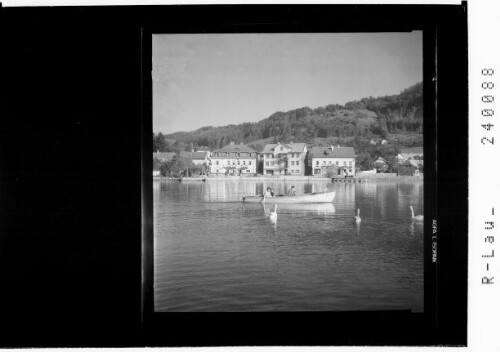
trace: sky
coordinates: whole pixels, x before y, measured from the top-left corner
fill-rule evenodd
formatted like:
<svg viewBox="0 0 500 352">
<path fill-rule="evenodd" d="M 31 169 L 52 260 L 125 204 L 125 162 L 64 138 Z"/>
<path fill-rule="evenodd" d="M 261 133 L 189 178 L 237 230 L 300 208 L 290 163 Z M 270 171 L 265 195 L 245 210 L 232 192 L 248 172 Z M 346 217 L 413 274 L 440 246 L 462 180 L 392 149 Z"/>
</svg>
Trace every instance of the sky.
<svg viewBox="0 0 500 352">
<path fill-rule="evenodd" d="M 153 35 L 152 75 L 153 85 L 153 131 L 165 133 L 194 130 L 206 126 L 221 126 L 246 122 L 256 122 L 266 118 L 277 111 L 286 111 L 306 106 L 313 108 L 330 104 L 340 104 L 370 96 L 375 97 L 400 93 L 404 89 L 423 80 L 422 31 L 407 33 L 361 33 L 261 34 L 171 34 Z"/>
</svg>

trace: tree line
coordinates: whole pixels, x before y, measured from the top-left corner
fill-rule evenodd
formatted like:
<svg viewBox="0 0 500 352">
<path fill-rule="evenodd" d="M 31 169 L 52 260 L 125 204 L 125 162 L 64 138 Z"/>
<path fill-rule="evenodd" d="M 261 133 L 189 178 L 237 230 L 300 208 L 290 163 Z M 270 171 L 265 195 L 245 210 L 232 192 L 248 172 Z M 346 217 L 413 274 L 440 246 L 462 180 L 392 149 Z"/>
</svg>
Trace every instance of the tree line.
<svg viewBox="0 0 500 352">
<path fill-rule="evenodd" d="M 260 152 L 265 143 L 259 141 L 265 139 L 274 142 L 304 142 L 310 146 L 315 145 L 318 138 L 322 138 L 343 146 L 353 146 L 356 152 L 358 165 L 368 168 L 368 164 L 378 157 L 389 158 L 402 147 L 422 146 L 423 140 L 422 136 L 423 110 L 423 83 L 421 82 L 404 90 L 399 94 L 374 98 L 369 97 L 349 102 L 344 105 L 333 104 L 313 109 L 304 107 L 284 112 L 276 112 L 267 118 L 255 123 L 234 124 L 220 127 L 206 126 L 190 132 L 178 132 L 166 135 L 159 132 L 153 135 L 153 150 L 177 152 L 203 146 L 213 150 L 221 148 L 232 142 L 246 144 Z M 398 135 L 398 140 L 389 140 L 389 146 L 373 145 L 373 139 L 385 139 Z"/>
</svg>

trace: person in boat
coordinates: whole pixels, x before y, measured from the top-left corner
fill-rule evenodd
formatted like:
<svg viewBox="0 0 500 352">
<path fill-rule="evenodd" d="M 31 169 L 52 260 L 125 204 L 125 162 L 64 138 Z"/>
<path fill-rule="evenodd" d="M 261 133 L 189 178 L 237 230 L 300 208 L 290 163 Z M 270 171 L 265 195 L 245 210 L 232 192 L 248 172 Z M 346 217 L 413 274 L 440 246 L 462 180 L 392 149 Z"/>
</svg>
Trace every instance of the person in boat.
<svg viewBox="0 0 500 352">
<path fill-rule="evenodd" d="M 293 185 L 290 190 L 288 192 L 288 196 L 296 196 L 296 191 Z"/>
<path fill-rule="evenodd" d="M 263 196 L 264 198 L 267 197 L 272 197 L 271 188 L 272 187 L 267 187 L 266 191 Z"/>
</svg>

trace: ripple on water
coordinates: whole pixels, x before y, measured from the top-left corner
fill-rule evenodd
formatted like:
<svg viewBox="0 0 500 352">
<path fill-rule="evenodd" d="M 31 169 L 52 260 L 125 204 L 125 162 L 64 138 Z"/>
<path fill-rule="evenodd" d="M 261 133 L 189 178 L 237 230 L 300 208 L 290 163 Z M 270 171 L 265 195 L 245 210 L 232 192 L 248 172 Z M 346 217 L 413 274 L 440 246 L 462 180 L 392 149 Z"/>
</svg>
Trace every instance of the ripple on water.
<svg viewBox="0 0 500 352">
<path fill-rule="evenodd" d="M 338 191 L 333 207 L 278 208 L 278 221 L 273 225 L 266 214 L 270 209 L 254 204 L 244 204 L 234 201 L 264 186 L 248 181 L 244 185 L 221 182 L 216 185 L 170 183 L 154 188 L 154 275 L 155 309 L 159 311 L 263 311 L 397 309 L 410 309 L 420 312 L 423 308 L 423 227 L 412 225 L 408 206 L 412 205 L 421 212 L 423 208 L 423 187 L 419 184 L 294 184 L 299 192 L 310 192 L 313 188 Z M 360 209 L 362 220 L 360 227 L 354 225 L 353 218 L 356 208 Z M 284 192 L 289 184 L 273 183 L 274 188 Z"/>
</svg>

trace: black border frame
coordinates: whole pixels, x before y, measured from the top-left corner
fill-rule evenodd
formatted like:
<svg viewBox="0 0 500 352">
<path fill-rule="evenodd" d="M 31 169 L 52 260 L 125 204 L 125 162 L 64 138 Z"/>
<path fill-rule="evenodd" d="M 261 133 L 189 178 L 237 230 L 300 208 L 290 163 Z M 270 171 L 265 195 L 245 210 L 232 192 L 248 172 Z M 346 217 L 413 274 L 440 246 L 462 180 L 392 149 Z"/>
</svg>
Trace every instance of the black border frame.
<svg viewBox="0 0 500 352">
<path fill-rule="evenodd" d="M 275 345 L 429 345 L 451 341 L 457 345 L 466 345 L 466 336 L 462 325 L 458 339 L 443 340 L 442 311 L 438 303 L 438 263 L 432 262 L 432 249 L 436 241 L 431 237 L 433 220 L 438 219 L 438 183 L 443 181 L 437 173 L 437 163 L 443 156 L 438 155 L 437 140 L 445 140 L 438 134 L 437 117 L 442 100 L 438 92 L 440 56 L 447 56 L 439 48 L 447 46 L 443 41 L 448 40 L 449 30 L 463 31 L 458 41 L 466 44 L 466 34 L 464 30 L 466 9 L 464 5 L 448 8 L 457 18 L 456 27 L 450 26 L 445 32 L 436 17 L 429 20 L 419 17 L 433 12 L 436 7 L 417 5 L 331 5 L 311 6 L 289 5 L 257 6 L 251 5 L 202 7 L 208 18 L 219 9 L 230 18 L 231 22 L 219 22 L 220 18 L 195 24 L 184 25 L 146 26 L 143 31 L 143 70 L 144 86 L 143 127 L 149 137 L 152 131 L 152 89 L 150 60 L 152 35 L 166 33 L 243 33 L 358 32 L 400 32 L 414 30 L 423 30 L 424 115 L 424 152 L 426 160 L 426 168 L 424 186 L 425 207 L 424 252 L 424 313 L 412 313 L 408 311 L 346 312 L 328 312 L 180 313 L 154 312 L 153 271 L 153 243 L 152 214 L 143 228 L 143 238 L 145 244 L 144 301 L 143 309 L 145 326 L 152 331 L 162 327 L 179 331 L 192 328 L 198 333 L 205 327 L 215 323 L 228 333 L 221 339 L 218 335 L 199 334 L 195 340 L 182 338 L 176 334 L 167 343 L 171 346 Z M 266 335 L 249 337 L 234 330 L 233 322 L 254 321 L 266 330 L 278 325 L 293 333 L 285 338 Z M 143 161 L 147 171 L 144 179 L 143 208 L 146 212 L 152 211 L 152 180 L 150 176 L 152 168 L 152 147 L 148 144 L 143 150 Z M 345 18 L 358 17 L 364 19 L 371 15 L 379 15 L 385 12 L 394 15 L 411 16 L 407 23 L 346 23 Z M 310 10 L 314 13 L 322 12 L 322 18 L 333 13 L 345 19 L 335 23 L 312 22 L 299 15 L 304 9 L 306 14 Z M 328 321 L 336 335 L 331 337 L 318 323 Z M 292 18 L 278 20 L 277 13 L 293 13 Z M 305 328 L 306 334 L 291 328 L 297 324 Z M 252 17 L 255 12 L 266 16 Z M 441 6 L 437 12 L 448 12 Z M 314 338 L 310 333 L 314 331 L 319 332 Z"/>
<path fill-rule="evenodd" d="M 0 142 L 0 275 L 2 282 L 0 293 L 0 345 L 7 347 L 93 347 L 259 345 L 465 345 L 467 341 L 467 210 L 468 155 L 467 46 L 467 4 L 456 5 L 254 5 L 120 6 L 0 8 L 3 57 Z M 203 27 L 213 32 L 248 31 L 251 26 L 276 31 L 283 25 L 296 32 L 339 31 L 358 31 L 366 27 L 384 26 L 390 30 L 424 27 L 436 32 L 438 74 L 437 79 L 438 105 L 433 107 L 438 115 L 436 160 L 439 166 L 437 177 L 438 193 L 430 196 L 438 200 L 438 263 L 435 267 L 437 289 L 430 303 L 435 305 L 437 314 L 428 320 L 401 312 L 389 316 L 375 315 L 368 321 L 359 313 L 335 315 L 321 312 L 310 316 L 292 313 L 281 316 L 224 314 L 204 315 L 173 315 L 165 321 L 152 317 L 141 316 L 141 298 L 145 299 L 143 288 L 142 228 L 148 204 L 142 208 L 141 175 L 148 162 L 149 135 L 143 138 L 145 105 L 141 100 L 142 66 L 146 57 L 141 48 L 143 30 L 195 33 Z M 426 171 L 430 166 L 426 140 Z M 426 80 L 425 90 L 436 88 Z"/>
</svg>

